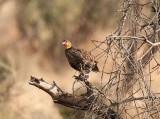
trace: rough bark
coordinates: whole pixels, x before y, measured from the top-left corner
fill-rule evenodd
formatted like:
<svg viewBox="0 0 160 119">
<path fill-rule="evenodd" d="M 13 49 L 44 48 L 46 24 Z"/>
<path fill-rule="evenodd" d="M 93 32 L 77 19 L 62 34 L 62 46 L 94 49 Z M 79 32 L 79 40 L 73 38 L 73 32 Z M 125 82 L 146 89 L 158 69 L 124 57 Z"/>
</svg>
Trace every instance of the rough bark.
<svg viewBox="0 0 160 119">
<path fill-rule="evenodd" d="M 29 82 L 29 84 L 34 86 L 40 89 L 49 94 L 52 98 L 54 103 L 57 103 L 74 109 L 79 110 L 89 111 L 92 112 L 98 116 L 103 118 L 104 119 L 122 119 L 118 114 L 118 113 L 111 109 L 110 108 L 109 106 L 103 103 L 103 101 L 102 101 L 95 96 L 93 90 L 94 87 L 92 85 L 88 80 L 83 80 L 84 84 L 86 85 L 87 91 L 87 92 L 80 95 L 75 95 L 67 93 L 66 93 L 59 88 L 54 81 L 53 84 L 50 84 L 46 82 L 42 79 L 38 79 L 34 77 L 31 76 L 31 78 Z"/>
</svg>

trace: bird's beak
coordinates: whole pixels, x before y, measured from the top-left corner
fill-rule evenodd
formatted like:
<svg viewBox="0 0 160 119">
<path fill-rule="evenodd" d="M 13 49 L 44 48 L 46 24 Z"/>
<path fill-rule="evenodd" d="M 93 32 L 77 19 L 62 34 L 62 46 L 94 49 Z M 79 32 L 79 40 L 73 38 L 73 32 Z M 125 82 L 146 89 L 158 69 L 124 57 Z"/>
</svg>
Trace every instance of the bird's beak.
<svg viewBox="0 0 160 119">
<path fill-rule="evenodd" d="M 62 45 L 65 45 L 67 43 L 63 42 L 62 41 Z"/>
</svg>

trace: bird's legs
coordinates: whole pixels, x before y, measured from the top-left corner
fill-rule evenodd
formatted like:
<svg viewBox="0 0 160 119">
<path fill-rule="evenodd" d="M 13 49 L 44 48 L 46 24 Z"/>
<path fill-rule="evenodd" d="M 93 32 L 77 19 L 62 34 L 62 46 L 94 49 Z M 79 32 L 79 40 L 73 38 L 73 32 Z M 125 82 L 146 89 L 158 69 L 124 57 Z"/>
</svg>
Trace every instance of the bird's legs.
<svg viewBox="0 0 160 119">
<path fill-rule="evenodd" d="M 86 64 L 86 62 L 82 67 L 82 63 L 80 67 L 82 68 L 81 69 L 81 70 L 79 75 L 77 76 L 73 76 L 76 78 L 74 79 L 81 80 L 82 81 L 88 79 L 86 78 L 90 78 L 89 77 L 88 73 L 92 70 L 90 68 L 88 72 L 88 70 L 85 70 Z"/>
<path fill-rule="evenodd" d="M 89 79 L 89 75 L 87 74 L 83 71 L 81 72 L 80 73 L 78 76 L 74 76 L 76 80 L 81 80 L 82 81 L 87 80 L 88 77 Z"/>
</svg>

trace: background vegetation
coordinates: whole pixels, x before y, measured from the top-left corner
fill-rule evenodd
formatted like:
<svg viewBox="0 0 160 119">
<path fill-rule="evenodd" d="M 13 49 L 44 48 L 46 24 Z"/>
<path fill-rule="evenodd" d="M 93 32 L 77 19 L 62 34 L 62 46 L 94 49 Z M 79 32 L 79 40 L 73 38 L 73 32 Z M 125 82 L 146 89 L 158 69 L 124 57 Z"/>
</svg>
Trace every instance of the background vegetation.
<svg viewBox="0 0 160 119">
<path fill-rule="evenodd" d="M 51 103 L 53 102 L 44 94 L 37 93 L 33 87 L 28 85 L 28 82 L 30 75 L 47 78 L 49 81 L 56 80 L 66 90 L 71 92 L 73 80 L 71 76 L 76 72 L 72 69 L 71 69 L 66 60 L 64 54 L 64 49 L 60 43 L 65 39 L 70 39 L 75 46 L 83 48 L 87 50 L 91 50 L 93 46 L 91 42 L 92 39 L 97 39 L 105 38 L 106 34 L 109 30 L 105 30 L 108 25 L 110 30 L 112 26 L 108 23 L 114 24 L 111 18 L 115 15 L 113 14 L 117 3 L 114 1 L 104 0 L 100 1 L 94 0 L 93 1 L 87 0 L 21 0 L 1 0 L 0 3 L 0 69 L 0 118 L 5 119 L 11 119 L 15 118 L 20 119 L 58 119 L 67 118 L 64 116 L 71 116 L 70 111 L 72 110 L 63 107 L 59 108 L 59 106 Z"/>
<path fill-rule="evenodd" d="M 5 119 L 14 119 L 12 118 L 21 119 L 62 119 L 71 118 L 80 119 L 84 117 L 84 112 L 78 112 L 58 105 L 52 104 L 52 100 L 46 95 L 28 84 L 28 80 L 31 75 L 48 79 L 50 83 L 53 80 L 65 90 L 72 93 L 72 85 L 74 80 L 72 77 L 76 71 L 70 68 L 64 55 L 64 49 L 60 43 L 65 39 L 70 39 L 75 46 L 90 51 L 95 47 L 91 40 L 102 41 L 116 29 L 120 20 L 120 14 L 118 14 L 118 5 L 120 4 L 119 0 L 69 0 L 0 0 L 0 111 L 0 118 Z M 95 79 L 102 74 L 98 73 L 99 74 L 92 73 L 90 79 L 97 85 L 101 84 Z M 144 10 L 146 15 L 150 16 L 154 15 L 151 11 L 151 6 L 148 5 Z M 103 58 L 99 59 L 99 68 L 103 69 L 104 59 Z M 92 53 L 96 56 L 100 51 L 95 51 Z M 159 87 L 156 82 L 153 87 Z M 109 68 L 113 64 L 107 63 Z M 148 2 L 148 0 L 144 0 L 143 2 Z M 157 75 L 155 75 L 156 80 Z"/>
</svg>

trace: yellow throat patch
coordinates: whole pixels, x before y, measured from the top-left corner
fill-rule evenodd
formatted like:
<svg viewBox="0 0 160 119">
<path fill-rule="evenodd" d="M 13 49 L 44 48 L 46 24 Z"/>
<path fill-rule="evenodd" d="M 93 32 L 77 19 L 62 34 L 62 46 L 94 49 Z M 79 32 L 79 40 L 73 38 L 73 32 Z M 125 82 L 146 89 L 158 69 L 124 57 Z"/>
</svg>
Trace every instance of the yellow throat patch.
<svg viewBox="0 0 160 119">
<path fill-rule="evenodd" d="M 72 48 L 71 47 L 71 43 L 68 42 L 66 45 L 66 49 Z"/>
</svg>

